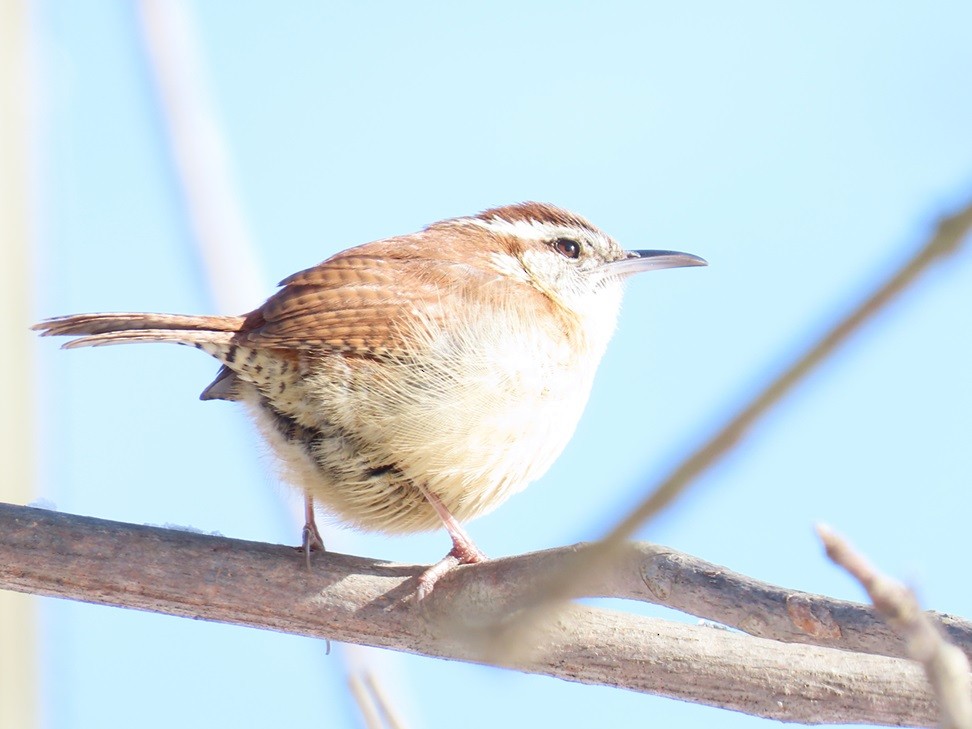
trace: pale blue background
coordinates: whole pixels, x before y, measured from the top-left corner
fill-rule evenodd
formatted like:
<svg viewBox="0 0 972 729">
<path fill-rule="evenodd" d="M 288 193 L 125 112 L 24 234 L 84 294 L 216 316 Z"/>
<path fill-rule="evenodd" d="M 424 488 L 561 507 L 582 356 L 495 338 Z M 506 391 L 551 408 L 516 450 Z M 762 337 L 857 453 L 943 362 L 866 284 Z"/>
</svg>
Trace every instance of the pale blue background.
<svg viewBox="0 0 972 729">
<path fill-rule="evenodd" d="M 248 219 L 264 265 L 267 296 L 276 280 L 348 246 L 499 204 L 528 199 L 550 200 L 584 214 L 629 247 L 677 248 L 708 257 L 710 268 L 652 273 L 634 281 L 584 419 L 567 452 L 543 480 L 470 529 L 488 555 L 505 555 L 598 537 L 661 475 L 834 317 L 909 253 L 941 214 L 972 193 L 972 6 L 967 3 L 521 3 L 206 3 L 194 4 L 212 88 Z M 817 519 L 837 526 L 888 571 L 912 581 L 929 607 L 972 617 L 967 571 L 972 428 L 972 252 L 937 268 L 806 383 L 729 458 L 642 535 L 765 580 L 857 600 L 860 590 L 825 561 L 811 531 Z M 65 3 L 37 0 L 34 12 L 41 112 L 35 132 L 41 159 L 36 315 L 107 309 L 211 312 L 129 3 Z M 298 539 L 280 504 L 282 495 L 239 407 L 196 400 L 217 366 L 198 353 L 165 345 L 57 353 L 55 341 L 37 342 L 43 494 L 61 510 L 141 523 L 189 525 L 241 538 L 293 543 Z M 315 640 L 73 603 L 43 602 L 44 713 L 48 727 L 357 726 L 339 660 Z M 394 656 L 392 668 L 408 683 L 393 687 L 412 726 L 758 726 L 759 720 L 653 697 L 413 656 Z M 356 542 L 364 554 L 403 561 L 432 562 L 448 548 L 446 535 Z"/>
</svg>

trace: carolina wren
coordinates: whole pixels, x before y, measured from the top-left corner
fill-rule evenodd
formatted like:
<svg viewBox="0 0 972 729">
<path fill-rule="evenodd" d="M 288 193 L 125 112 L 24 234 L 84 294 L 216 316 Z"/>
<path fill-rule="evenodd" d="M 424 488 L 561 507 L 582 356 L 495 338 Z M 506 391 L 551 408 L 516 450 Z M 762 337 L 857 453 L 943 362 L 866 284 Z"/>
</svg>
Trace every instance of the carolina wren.
<svg viewBox="0 0 972 729">
<path fill-rule="evenodd" d="M 686 253 L 653 250 L 627 251 L 583 218 L 553 205 L 528 202 L 434 223 L 422 231 L 359 245 L 283 280 L 281 289 L 255 310 L 243 316 L 204 316 L 140 313 L 94 313 L 51 318 L 34 326 L 45 335 L 75 335 L 65 348 L 162 341 L 194 346 L 219 360 L 223 365 L 200 399 L 243 401 L 282 462 L 285 478 L 303 490 L 306 498 L 305 550 L 322 545 L 314 520 L 314 502 L 356 527 L 394 534 L 446 527 L 454 544 L 448 555 L 419 578 L 419 598 L 453 565 L 485 559 L 458 523 L 488 512 L 546 472 L 570 439 L 587 401 L 595 372 L 615 327 L 625 279 L 636 272 L 707 264 L 703 259 Z"/>
</svg>

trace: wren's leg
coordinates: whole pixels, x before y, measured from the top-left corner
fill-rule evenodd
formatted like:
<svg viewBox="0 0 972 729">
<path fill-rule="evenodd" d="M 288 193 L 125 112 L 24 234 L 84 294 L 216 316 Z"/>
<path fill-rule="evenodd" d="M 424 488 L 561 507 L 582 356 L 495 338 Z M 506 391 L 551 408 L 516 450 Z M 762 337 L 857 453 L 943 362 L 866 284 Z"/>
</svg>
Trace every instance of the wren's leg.
<svg viewBox="0 0 972 729">
<path fill-rule="evenodd" d="M 306 558 L 308 569 L 310 569 L 311 563 L 311 552 L 318 550 L 325 551 L 324 543 L 316 524 L 313 497 L 305 493 L 305 524 L 302 531 L 302 547 L 300 548 L 304 553 Z"/>
<path fill-rule="evenodd" d="M 423 494 L 435 510 L 442 521 L 453 542 L 453 548 L 444 558 L 424 571 L 418 578 L 418 586 L 415 597 L 420 601 L 430 594 L 438 580 L 449 571 L 461 564 L 470 564 L 484 561 L 488 558 L 479 550 L 466 532 L 437 496 L 423 487 L 419 486 Z"/>
</svg>

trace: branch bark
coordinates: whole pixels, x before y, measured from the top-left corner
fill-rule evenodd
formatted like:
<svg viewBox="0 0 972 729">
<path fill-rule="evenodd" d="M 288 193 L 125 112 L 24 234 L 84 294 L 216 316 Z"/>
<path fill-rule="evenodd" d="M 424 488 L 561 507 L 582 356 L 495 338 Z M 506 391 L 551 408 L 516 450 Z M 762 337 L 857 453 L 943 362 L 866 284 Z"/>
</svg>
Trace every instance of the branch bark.
<svg viewBox="0 0 972 729">
<path fill-rule="evenodd" d="M 101 520 L 0 503 L 0 588 L 249 626 L 484 664 L 492 636 L 518 613 L 526 584 L 547 570 L 557 569 L 588 547 L 581 545 L 466 566 L 445 577 L 419 606 L 404 602 L 424 566 L 396 564 L 333 553 L 319 555 L 309 571 L 293 548 Z M 898 657 L 905 649 L 868 608 L 762 584 L 691 557 L 649 544 L 632 544 L 612 567 L 585 585 L 582 593 L 659 602 L 744 629 L 763 637 L 574 605 L 529 636 L 529 649 L 507 667 L 574 681 L 625 688 L 792 722 L 932 725 L 938 710 L 919 666 Z M 972 633 L 968 622 L 938 619 L 967 654 Z M 807 644 L 813 642 L 885 655 L 874 655 Z"/>
</svg>

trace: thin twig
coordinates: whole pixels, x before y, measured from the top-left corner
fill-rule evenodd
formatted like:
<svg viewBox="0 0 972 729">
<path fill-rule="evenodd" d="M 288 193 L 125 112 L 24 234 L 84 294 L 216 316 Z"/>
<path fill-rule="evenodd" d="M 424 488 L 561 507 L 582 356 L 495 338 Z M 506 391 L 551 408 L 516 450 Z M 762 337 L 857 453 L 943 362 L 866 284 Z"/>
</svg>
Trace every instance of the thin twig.
<svg viewBox="0 0 972 729">
<path fill-rule="evenodd" d="M 388 729 L 406 729 L 406 725 L 390 699 L 384 687 L 371 670 L 367 670 L 362 676 L 364 683 L 381 715 Z"/>
<path fill-rule="evenodd" d="M 931 619 L 922 611 L 912 590 L 878 571 L 843 538 L 827 526 L 818 525 L 817 531 L 829 558 L 847 571 L 860 582 L 881 614 L 905 638 L 910 657 L 921 663 L 941 707 L 943 729 L 972 729 L 972 688 L 968 658 L 958 648 L 948 643 Z"/>
<path fill-rule="evenodd" d="M 358 708 L 366 729 L 384 729 L 373 695 L 369 690 L 364 680 L 364 674 L 360 672 L 353 672 L 348 674 L 347 681 L 349 690 Z"/>
</svg>

